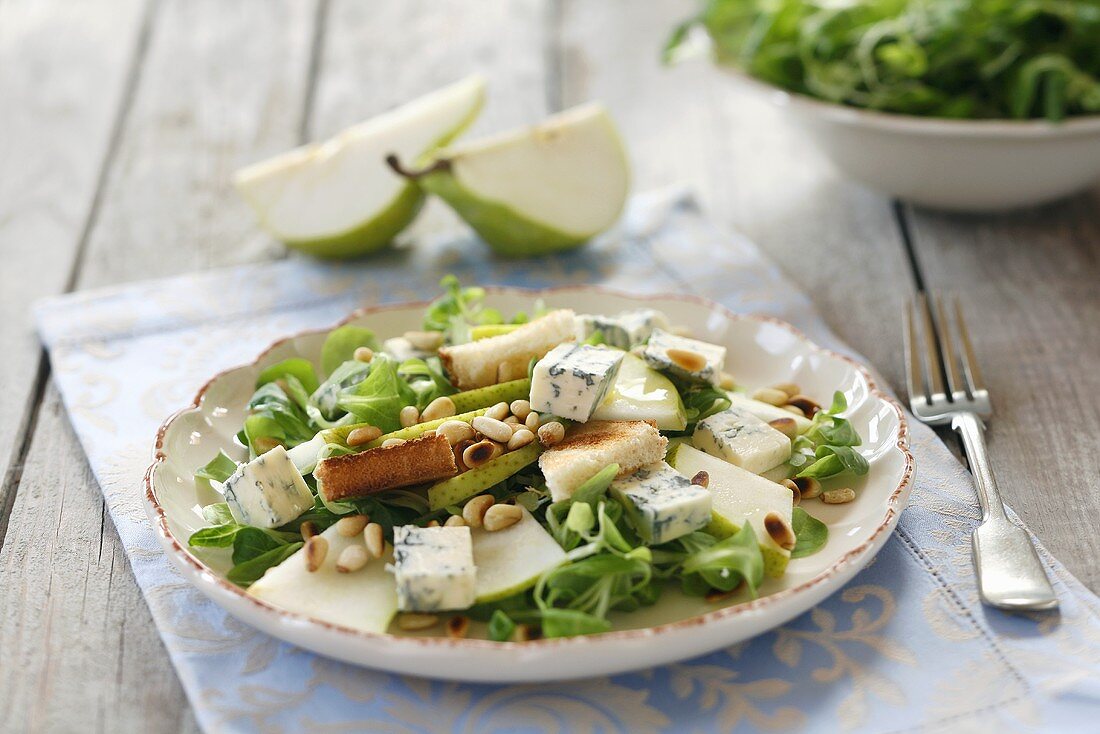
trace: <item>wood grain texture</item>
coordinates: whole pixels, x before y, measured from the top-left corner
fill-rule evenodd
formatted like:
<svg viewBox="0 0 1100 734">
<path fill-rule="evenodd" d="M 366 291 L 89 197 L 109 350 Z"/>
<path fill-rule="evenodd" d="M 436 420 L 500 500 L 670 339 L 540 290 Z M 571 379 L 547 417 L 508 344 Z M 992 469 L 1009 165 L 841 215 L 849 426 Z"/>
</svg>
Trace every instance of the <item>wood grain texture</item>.
<svg viewBox="0 0 1100 734">
<path fill-rule="evenodd" d="M 273 257 L 283 249 L 258 231 L 251 213 L 231 188 L 231 175 L 239 166 L 297 145 L 303 105 L 307 97 L 316 2 L 251 0 L 163 0 L 116 162 L 105 188 L 101 214 L 89 239 L 85 263 L 76 281 L 79 288 L 157 277 Z"/>
<path fill-rule="evenodd" d="M 927 287 L 959 295 L 995 408 L 988 435 L 989 449 L 1005 498 L 1051 550 L 1088 588 L 1100 591 L 1100 538 L 1095 531 L 1100 510 L 1100 462 L 1096 447 L 1100 426 L 1100 371 L 1100 297 L 1100 189 L 1066 202 L 1019 214 L 981 217 L 937 214 L 919 210 L 908 212 L 912 235 Z"/>
<path fill-rule="evenodd" d="M 96 194 L 137 52 L 144 13 L 144 0 L 101 1 L 80 3 L 10 0 L 0 3 L 0 139 L 0 250 L 5 260 L 0 276 L 0 341 L 4 346 L 4 389 L 0 391 L 0 513 L 0 532 L 18 480 L 24 437 L 32 421 L 41 378 L 42 351 L 32 325 L 29 305 L 38 298 L 63 292 L 69 287 L 73 264 L 95 210 Z"/>
<path fill-rule="evenodd" d="M 844 181 L 765 100 L 739 90 L 722 72 L 701 61 L 667 69 L 659 62 L 659 52 L 671 28 L 698 7 L 689 0 L 638 3 L 627 0 L 565 0 L 561 12 L 562 101 L 568 105 L 595 98 L 605 102 L 620 125 L 632 155 L 635 191 L 680 182 L 692 185 L 711 214 L 754 240 L 813 300 L 820 313 L 838 335 L 869 358 L 891 383 L 901 385 L 899 313 L 911 285 L 908 268 L 888 199 Z"/>
<path fill-rule="evenodd" d="M 0 655 L 5 673 L 0 692 L 4 731 L 95 732 L 171 732 L 195 729 L 189 707 L 131 572 L 95 481 L 79 448 L 56 389 L 51 385 L 46 392 L 40 425 L 50 427 L 34 435 L 0 561 Z"/>
</svg>

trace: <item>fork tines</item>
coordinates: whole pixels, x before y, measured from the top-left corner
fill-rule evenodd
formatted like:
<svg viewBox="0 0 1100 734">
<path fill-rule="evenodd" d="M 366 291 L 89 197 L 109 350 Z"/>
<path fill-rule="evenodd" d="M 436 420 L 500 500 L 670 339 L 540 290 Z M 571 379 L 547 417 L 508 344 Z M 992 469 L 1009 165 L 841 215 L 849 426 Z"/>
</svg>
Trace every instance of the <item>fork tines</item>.
<svg viewBox="0 0 1100 734">
<path fill-rule="evenodd" d="M 959 408 L 981 413 L 988 412 L 988 395 L 974 353 L 958 298 L 952 299 L 953 318 L 949 318 L 943 298 L 935 294 L 920 293 L 916 300 L 908 302 L 905 318 L 905 361 L 908 393 L 915 412 L 918 402 L 930 407 L 945 408 L 952 404 Z"/>
</svg>

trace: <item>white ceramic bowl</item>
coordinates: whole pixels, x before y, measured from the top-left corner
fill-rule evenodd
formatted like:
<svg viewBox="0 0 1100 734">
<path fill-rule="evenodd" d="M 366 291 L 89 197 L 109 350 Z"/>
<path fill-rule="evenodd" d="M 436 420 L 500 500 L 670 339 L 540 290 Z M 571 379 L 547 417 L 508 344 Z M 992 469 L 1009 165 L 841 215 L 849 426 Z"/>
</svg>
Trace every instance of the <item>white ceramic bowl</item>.
<svg viewBox="0 0 1100 734">
<path fill-rule="evenodd" d="M 737 71 L 722 67 L 741 85 L 766 94 L 772 103 L 785 110 L 797 127 L 811 137 L 837 168 L 862 184 L 910 202 L 944 210 L 979 212 L 1012 209 L 1053 201 L 1079 191 L 1100 180 L 1100 115 L 1072 119 L 1056 124 L 1043 121 L 955 120 L 882 113 L 826 102 L 757 81 Z"/>
<path fill-rule="evenodd" d="M 317 361 L 326 330 L 299 334 L 276 343 L 252 363 L 217 375 L 198 393 L 193 405 L 170 417 L 157 434 L 155 461 L 146 476 L 146 506 L 168 556 L 190 582 L 230 613 L 264 631 L 300 647 L 368 667 L 439 678 L 499 682 L 541 681 L 602 675 L 689 658 L 744 640 L 788 621 L 836 592 L 870 561 L 890 536 L 908 499 L 913 467 L 904 415 L 896 402 L 875 388 L 868 371 L 848 358 L 816 346 L 786 323 L 770 318 L 735 315 L 713 302 L 681 296 L 633 297 L 589 287 L 544 291 L 490 290 L 488 304 L 507 312 L 529 309 L 536 297 L 550 305 L 588 312 L 613 312 L 644 306 L 660 309 L 700 337 L 729 347 L 729 368 L 748 387 L 794 380 L 812 398 L 828 404 L 835 389 L 845 391 L 849 404 L 848 416 L 865 441 L 861 448 L 872 470 L 848 485 L 857 488 L 857 501 L 844 505 L 807 504 L 812 513 L 830 527 L 830 540 L 819 553 L 792 561 L 783 579 L 767 581 L 759 599 L 718 605 L 668 591 L 656 606 L 616 618 L 617 631 L 592 636 L 510 643 L 405 634 L 369 634 L 292 613 L 257 600 L 224 579 L 230 561 L 221 549 L 191 549 L 186 542 L 191 533 L 205 525 L 200 508 L 220 497 L 196 486 L 192 473 L 222 449 L 241 459 L 241 448 L 233 444 L 259 371 L 268 364 L 297 355 Z M 346 321 L 363 325 L 386 337 L 419 327 L 425 304 L 409 304 L 358 311 Z"/>
</svg>

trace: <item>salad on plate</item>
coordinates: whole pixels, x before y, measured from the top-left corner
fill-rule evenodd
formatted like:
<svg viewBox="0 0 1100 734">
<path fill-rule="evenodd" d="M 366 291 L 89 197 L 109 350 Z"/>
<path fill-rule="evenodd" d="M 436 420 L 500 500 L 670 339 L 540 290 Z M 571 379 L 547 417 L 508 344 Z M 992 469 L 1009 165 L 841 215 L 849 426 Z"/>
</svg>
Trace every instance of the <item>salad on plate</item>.
<svg viewBox="0 0 1100 734">
<path fill-rule="evenodd" d="M 443 294 L 426 308 L 421 330 L 386 336 L 349 323 L 327 334 L 318 363 L 291 357 L 261 370 L 237 441 L 249 457 L 240 463 L 222 451 L 194 474 L 223 498 L 202 508 L 208 526 L 192 534 L 188 543 L 196 554 L 226 554 L 232 561 L 226 578 L 266 604 L 361 632 L 477 636 L 503 642 L 611 631 L 617 619 L 675 592 L 727 604 L 757 596 L 766 578 L 780 578 L 791 560 L 814 553 L 828 541 L 828 527 L 813 516 L 812 500 L 840 505 L 856 498 L 844 478 L 868 473 L 859 435 L 844 415 L 847 405 L 842 391 L 822 405 L 789 383 L 747 387 L 725 370 L 727 347 L 695 339 L 657 310 L 643 308 L 612 314 L 583 314 L 533 303 L 527 313 L 504 314 L 484 304 L 485 291 L 447 277 Z"/>
</svg>

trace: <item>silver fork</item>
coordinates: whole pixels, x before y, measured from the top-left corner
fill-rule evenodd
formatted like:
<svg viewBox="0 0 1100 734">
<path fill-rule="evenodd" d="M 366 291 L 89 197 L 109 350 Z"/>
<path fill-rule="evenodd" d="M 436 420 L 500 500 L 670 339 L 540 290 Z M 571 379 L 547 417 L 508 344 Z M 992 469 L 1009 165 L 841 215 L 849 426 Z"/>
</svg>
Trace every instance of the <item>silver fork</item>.
<svg viewBox="0 0 1100 734">
<path fill-rule="evenodd" d="M 955 329 L 950 324 L 941 298 L 933 297 L 934 307 L 922 293 L 916 304 L 908 303 L 905 321 L 905 344 L 906 372 L 911 411 L 920 420 L 930 425 L 950 425 L 961 437 L 972 471 L 982 514 L 982 521 L 971 537 L 980 595 L 984 603 L 1002 609 L 1019 611 L 1056 609 L 1058 601 L 1027 532 L 1007 518 L 986 449 L 983 420 L 992 416 L 992 406 L 974 354 L 958 300 L 953 301 Z"/>
</svg>

